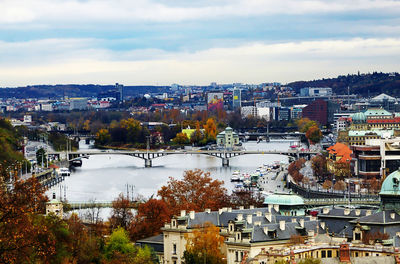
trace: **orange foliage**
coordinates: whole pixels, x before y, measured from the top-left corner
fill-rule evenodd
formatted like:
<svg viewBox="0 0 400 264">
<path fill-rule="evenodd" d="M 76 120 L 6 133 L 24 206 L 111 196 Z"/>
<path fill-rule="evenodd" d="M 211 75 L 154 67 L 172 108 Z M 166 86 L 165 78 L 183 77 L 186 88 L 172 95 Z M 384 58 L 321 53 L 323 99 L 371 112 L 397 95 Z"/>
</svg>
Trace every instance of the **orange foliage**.
<svg viewBox="0 0 400 264">
<path fill-rule="evenodd" d="M 229 199 L 227 194 L 227 190 L 223 187 L 223 181 L 215 180 L 212 179 L 209 172 L 204 173 L 201 169 L 197 169 L 195 170 L 190 170 L 186 171 L 182 180 L 177 180 L 171 177 L 167 185 L 162 187 L 158 192 L 161 197 L 171 209 L 173 214 L 178 214 L 180 210 L 187 210 L 202 211 L 207 208 L 214 210 L 216 210 L 222 207 L 229 205 Z"/>
<path fill-rule="evenodd" d="M 109 220 L 112 228 L 122 227 L 126 230 L 130 224 L 133 218 L 132 209 L 132 205 L 130 201 L 121 194 L 120 194 L 118 198 L 112 202 L 112 214 Z"/>
<path fill-rule="evenodd" d="M 186 252 L 185 256 L 188 258 L 193 258 L 195 261 L 200 256 L 206 259 L 210 259 L 211 257 L 213 263 L 223 263 L 224 256 L 221 252 L 221 248 L 224 242 L 224 238 L 219 233 L 220 229 L 212 224 L 213 223 L 206 222 L 203 227 L 196 228 L 191 234 L 186 234 L 185 236 L 187 240 L 186 248 Z"/>
<path fill-rule="evenodd" d="M 144 203 L 140 204 L 137 211 L 137 214 L 131 224 L 129 229 L 131 238 L 135 241 L 140 239 L 158 234 L 160 231 L 161 227 L 163 227 L 164 223 L 169 221 L 171 216 L 171 212 L 166 203 L 163 200 L 151 199 Z"/>
</svg>

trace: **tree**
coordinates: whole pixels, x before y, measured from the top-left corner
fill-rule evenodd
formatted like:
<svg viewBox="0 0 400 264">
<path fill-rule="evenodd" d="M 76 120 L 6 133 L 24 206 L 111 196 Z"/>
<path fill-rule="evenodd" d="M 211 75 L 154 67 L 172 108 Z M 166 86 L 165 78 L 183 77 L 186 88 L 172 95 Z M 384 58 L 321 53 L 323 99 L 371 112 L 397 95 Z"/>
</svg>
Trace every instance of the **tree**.
<svg viewBox="0 0 400 264">
<path fill-rule="evenodd" d="M 302 182 L 303 178 L 303 174 L 300 173 L 300 169 L 302 168 L 306 161 L 304 158 L 302 158 L 293 162 L 289 165 L 288 170 L 289 174 L 292 176 L 293 180 L 297 183 Z"/>
<path fill-rule="evenodd" d="M 182 133 L 177 133 L 176 137 L 173 140 L 173 141 L 175 144 L 184 145 L 189 143 L 190 141 L 186 134 L 181 132 Z"/>
<path fill-rule="evenodd" d="M 327 162 L 325 157 L 321 155 L 315 155 L 311 160 L 311 164 L 313 171 L 314 175 L 320 179 L 324 179 L 327 174 Z"/>
<path fill-rule="evenodd" d="M 163 228 L 164 223 L 169 221 L 171 216 L 171 212 L 166 203 L 162 200 L 153 199 L 149 199 L 147 202 L 140 204 L 137 210 L 137 213 L 129 228 L 130 236 L 134 241 L 160 233 L 161 226 Z"/>
<path fill-rule="evenodd" d="M 105 246 L 104 252 L 106 260 L 118 260 L 122 263 L 134 263 L 133 260 L 136 254 L 136 249 L 129 239 L 128 235 L 124 228 L 120 227 L 113 231 L 108 240 Z"/>
<path fill-rule="evenodd" d="M 318 124 L 314 121 L 313 121 L 308 118 L 301 118 L 296 122 L 299 130 L 300 132 L 305 133 L 309 130 L 309 128 L 313 126 L 317 126 L 318 128 Z"/>
<path fill-rule="evenodd" d="M 105 145 L 109 143 L 111 140 L 111 136 L 108 130 L 106 129 L 100 129 L 96 134 L 96 142 L 101 145 Z"/>
<path fill-rule="evenodd" d="M 199 169 L 191 170 L 185 171 L 184 176 L 182 180 L 177 180 L 171 177 L 167 185 L 162 187 L 158 192 L 158 195 L 165 201 L 169 208 L 171 208 L 173 214 L 178 214 L 180 210 L 187 210 L 202 211 L 207 208 L 214 210 L 216 210 L 222 207 L 229 205 L 229 199 L 227 194 L 227 190 L 223 187 L 224 182 L 222 181 L 212 179 L 209 172 L 204 172 Z"/>
<path fill-rule="evenodd" d="M 327 190 L 330 189 L 331 189 L 332 185 L 332 181 L 328 180 L 327 180 L 323 183 L 322 187 Z"/>
<path fill-rule="evenodd" d="M 112 212 L 111 216 L 109 220 L 112 228 L 122 227 L 126 230 L 129 226 L 133 218 L 132 210 L 132 206 L 130 201 L 129 199 L 124 197 L 122 193 L 121 193 L 117 199 L 112 202 Z"/>
<path fill-rule="evenodd" d="M 47 199 L 44 194 L 44 190 L 35 177 L 25 181 L 17 180 L 13 183 L 13 187 L 9 190 L 0 186 L 0 263 L 16 263 L 35 262 L 34 259 L 51 259 L 57 254 L 56 233 L 51 233 L 57 229 L 51 227 L 57 226 L 62 227 L 58 221 L 55 225 L 52 225 L 57 219 L 53 217 L 44 217 L 44 206 Z"/>
<path fill-rule="evenodd" d="M 334 164 L 335 176 L 338 177 L 343 178 L 347 178 L 351 176 L 350 162 L 343 161 L 345 162 L 339 161 L 335 161 Z"/>
<path fill-rule="evenodd" d="M 290 243 L 294 245 L 300 244 L 304 244 L 305 242 L 305 240 L 303 236 L 299 235 L 291 235 L 290 239 Z"/>
<path fill-rule="evenodd" d="M 369 186 L 372 191 L 374 192 L 378 192 L 381 188 L 381 183 L 380 181 L 375 178 L 377 177 L 374 177 L 369 180 L 368 181 Z"/>
<path fill-rule="evenodd" d="M 231 205 L 235 207 L 239 207 L 241 206 L 248 207 L 251 205 L 255 206 L 256 208 L 261 207 L 262 207 L 264 202 L 264 198 L 260 192 L 259 191 L 256 195 L 255 193 L 248 190 L 242 190 L 244 191 L 239 191 L 233 192 L 230 198 L 231 202 Z"/>
<path fill-rule="evenodd" d="M 216 139 L 216 135 L 217 131 L 215 122 L 213 118 L 208 118 L 206 124 L 204 126 L 205 134 L 208 142 L 213 141 L 213 143 Z"/>
<path fill-rule="evenodd" d="M 221 264 L 226 262 L 222 253 L 221 252 L 221 248 L 224 242 L 224 238 L 219 234 L 219 228 L 208 222 L 206 222 L 203 227 L 195 228 L 191 234 L 186 235 L 187 242 L 186 247 L 184 254 L 184 258 L 186 263 L 200 264 L 204 263 L 215 264 Z"/>
<path fill-rule="evenodd" d="M 201 130 L 200 129 L 200 124 L 198 120 L 196 123 L 196 128 L 195 130 L 191 135 L 190 139 L 191 143 L 200 144 L 201 141 L 203 140 L 204 136 Z"/>
<path fill-rule="evenodd" d="M 323 137 L 321 130 L 317 127 L 319 126 L 312 126 L 307 130 L 306 135 L 307 138 L 312 144 L 319 143 Z"/>
<path fill-rule="evenodd" d="M 338 182 L 337 180 L 333 187 L 335 190 L 342 191 L 346 189 L 346 184 L 343 180 L 339 180 Z"/>
</svg>

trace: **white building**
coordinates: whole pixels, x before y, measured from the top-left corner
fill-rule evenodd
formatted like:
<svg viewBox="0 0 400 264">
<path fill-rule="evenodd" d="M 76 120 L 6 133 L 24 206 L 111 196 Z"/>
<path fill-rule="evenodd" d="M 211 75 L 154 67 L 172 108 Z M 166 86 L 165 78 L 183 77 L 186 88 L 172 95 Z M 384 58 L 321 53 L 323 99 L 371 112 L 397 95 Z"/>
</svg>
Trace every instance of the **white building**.
<svg viewBox="0 0 400 264">
<path fill-rule="evenodd" d="M 235 133 L 231 127 L 227 127 L 225 130 L 217 135 L 217 139 L 216 139 L 218 147 L 220 147 L 228 149 L 232 149 L 234 146 L 239 144 L 239 136 Z"/>
</svg>

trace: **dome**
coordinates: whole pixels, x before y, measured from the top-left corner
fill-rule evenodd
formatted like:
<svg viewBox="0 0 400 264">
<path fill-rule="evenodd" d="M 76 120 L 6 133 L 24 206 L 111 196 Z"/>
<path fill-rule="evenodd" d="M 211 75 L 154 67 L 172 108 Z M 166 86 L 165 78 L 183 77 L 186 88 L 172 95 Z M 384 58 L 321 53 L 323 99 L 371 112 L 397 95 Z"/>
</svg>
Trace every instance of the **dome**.
<svg viewBox="0 0 400 264">
<path fill-rule="evenodd" d="M 353 123 L 365 123 L 367 119 L 364 113 L 360 112 L 356 113 L 351 116 Z"/>
<path fill-rule="evenodd" d="M 303 205 L 304 205 L 304 199 L 301 197 L 297 195 L 291 194 L 272 194 L 268 196 L 267 196 L 264 201 L 264 204 L 273 204 L 290 206 Z"/>
<path fill-rule="evenodd" d="M 379 194 L 381 195 L 400 196 L 400 170 L 396 170 L 388 176 L 386 178 L 382 184 L 381 190 Z"/>
</svg>

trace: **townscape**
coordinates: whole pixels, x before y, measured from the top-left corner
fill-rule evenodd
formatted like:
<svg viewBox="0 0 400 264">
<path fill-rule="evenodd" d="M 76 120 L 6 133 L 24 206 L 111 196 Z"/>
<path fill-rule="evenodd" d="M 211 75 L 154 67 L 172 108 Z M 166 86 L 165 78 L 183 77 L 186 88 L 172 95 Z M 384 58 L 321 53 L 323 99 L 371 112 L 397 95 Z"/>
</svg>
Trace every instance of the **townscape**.
<svg viewBox="0 0 400 264">
<path fill-rule="evenodd" d="M 106 0 L 38 0 L 12 1 L 0 1 L 0 264 L 333 264 L 337 263 L 400 264 L 400 68 L 399 1 L 285 0 L 280 1 L 260 0 L 171 1 L 165 0 L 116 1 Z"/>
</svg>

